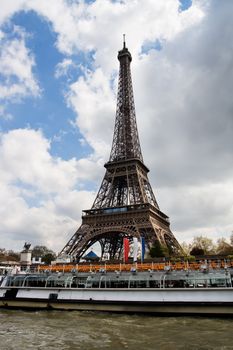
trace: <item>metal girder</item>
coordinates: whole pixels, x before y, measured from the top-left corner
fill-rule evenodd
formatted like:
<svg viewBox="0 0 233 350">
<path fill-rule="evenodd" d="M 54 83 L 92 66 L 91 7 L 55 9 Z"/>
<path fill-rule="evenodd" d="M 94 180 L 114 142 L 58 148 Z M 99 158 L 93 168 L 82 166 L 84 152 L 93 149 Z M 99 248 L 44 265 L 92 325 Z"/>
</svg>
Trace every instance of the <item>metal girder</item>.
<svg viewBox="0 0 233 350">
<path fill-rule="evenodd" d="M 176 254 L 181 251 L 181 247 L 170 230 L 170 226 L 168 218 L 159 208 L 147 175 L 149 170 L 144 164 L 139 139 L 137 127 L 130 67 L 132 59 L 131 55 L 124 43 L 124 47 L 118 54 L 120 66 L 117 101 L 116 115 L 112 146 L 109 160 L 105 165 L 106 171 L 103 180 L 92 207 L 90 210 L 85 210 L 82 219 L 82 224 L 75 234 L 71 238 L 61 252 L 60 255 L 65 254 L 71 255 L 78 261 L 89 247 L 96 242 L 99 242 L 102 250 L 102 256 L 108 252 L 110 259 L 120 259 L 122 255 L 123 238 L 127 237 L 131 238 L 135 236 L 139 238 L 144 236 L 148 249 L 157 239 L 162 246 L 167 246 L 171 253 Z"/>
</svg>

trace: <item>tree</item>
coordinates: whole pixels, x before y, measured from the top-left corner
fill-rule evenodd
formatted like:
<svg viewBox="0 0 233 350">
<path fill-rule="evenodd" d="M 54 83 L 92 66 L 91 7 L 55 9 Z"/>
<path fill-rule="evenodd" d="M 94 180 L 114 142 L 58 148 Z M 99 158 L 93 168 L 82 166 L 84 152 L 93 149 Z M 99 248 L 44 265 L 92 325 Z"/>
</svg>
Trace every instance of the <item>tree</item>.
<svg viewBox="0 0 233 350">
<path fill-rule="evenodd" d="M 20 253 L 16 252 L 12 251 L 14 250 L 11 250 L 7 251 L 7 254 L 6 259 L 9 261 L 18 261 L 16 262 L 20 261 Z"/>
<path fill-rule="evenodd" d="M 197 256 L 204 255 L 204 250 L 202 248 L 195 246 L 191 249 L 190 254 L 192 256 Z"/>
<path fill-rule="evenodd" d="M 56 254 L 54 253 L 49 252 L 45 254 L 42 258 L 42 262 L 43 262 L 48 265 L 52 263 L 50 262 L 56 259 Z"/>
<path fill-rule="evenodd" d="M 230 237 L 230 243 L 233 247 L 233 230 L 232 233 Z"/>
<path fill-rule="evenodd" d="M 6 249 L 2 248 L 0 248 L 0 260 L 3 261 L 14 261 L 18 262 L 20 259 L 20 255 L 19 253 L 12 250 L 7 251 Z"/>
<path fill-rule="evenodd" d="M 204 254 L 214 254 L 216 252 L 216 248 L 214 244 L 212 239 L 207 237 L 201 236 L 196 236 L 195 238 L 194 236 L 192 247 L 197 247 L 204 250 Z M 190 253 L 193 255 L 191 252 Z"/>
<path fill-rule="evenodd" d="M 157 239 L 153 244 L 151 248 L 150 249 L 150 255 L 152 258 L 157 257 L 167 257 L 169 255 L 168 248 L 161 245 Z"/>
<path fill-rule="evenodd" d="M 46 264 L 50 264 L 52 260 L 55 260 L 56 258 L 56 253 L 49 249 L 45 246 L 41 246 L 37 245 L 32 250 L 32 257 L 40 257 L 42 258 L 42 262 L 45 262 Z"/>
<path fill-rule="evenodd" d="M 46 246 L 35 245 L 37 246 L 33 247 L 32 252 L 32 257 L 41 257 L 45 255 L 49 250 Z"/>
<path fill-rule="evenodd" d="M 4 248 L 0 248 L 0 261 L 4 261 L 6 256 L 6 250 Z"/>
<path fill-rule="evenodd" d="M 220 238 L 219 240 L 218 238 L 217 245 L 217 254 L 222 255 L 232 255 L 233 253 L 233 246 L 229 243 L 227 242 L 225 238 Z"/>
<path fill-rule="evenodd" d="M 189 255 L 190 253 L 191 245 L 185 242 L 182 242 L 181 245 L 181 247 L 185 255 Z"/>
</svg>

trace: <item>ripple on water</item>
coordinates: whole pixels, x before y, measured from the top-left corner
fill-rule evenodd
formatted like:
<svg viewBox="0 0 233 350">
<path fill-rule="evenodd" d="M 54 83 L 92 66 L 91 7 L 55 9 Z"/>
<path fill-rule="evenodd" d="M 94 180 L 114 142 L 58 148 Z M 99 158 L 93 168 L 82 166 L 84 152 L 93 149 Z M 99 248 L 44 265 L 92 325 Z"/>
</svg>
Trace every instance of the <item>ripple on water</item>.
<svg viewBox="0 0 233 350">
<path fill-rule="evenodd" d="M 105 349 L 118 350 L 122 349 L 175 350 L 233 350 L 233 336 L 232 331 L 233 319 L 179 317 L 161 317 L 103 313 L 85 312 L 47 311 L 31 312 L 7 310 L 0 310 L 0 350 L 28 350 L 32 349 L 65 350 L 83 349 L 87 350 L 92 349 Z"/>
</svg>

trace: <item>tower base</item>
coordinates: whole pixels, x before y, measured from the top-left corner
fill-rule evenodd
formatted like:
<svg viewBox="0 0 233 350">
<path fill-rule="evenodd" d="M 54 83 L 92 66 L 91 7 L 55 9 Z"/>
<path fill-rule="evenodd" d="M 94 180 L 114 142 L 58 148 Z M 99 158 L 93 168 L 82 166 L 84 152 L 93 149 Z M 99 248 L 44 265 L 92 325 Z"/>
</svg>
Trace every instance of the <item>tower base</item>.
<svg viewBox="0 0 233 350">
<path fill-rule="evenodd" d="M 131 240 L 135 237 L 139 238 L 144 237 L 147 251 L 152 247 L 155 242 L 159 243 L 163 247 L 167 248 L 168 252 L 173 255 L 177 255 L 181 252 L 181 248 L 170 229 L 169 218 L 159 210 L 150 204 L 139 204 L 120 207 L 87 210 L 83 211 L 82 224 L 63 249 L 59 255 L 66 254 L 72 256 L 77 263 L 84 254 L 94 243 L 99 242 L 101 247 L 101 258 L 107 254 L 110 260 L 114 259 L 118 260 L 122 258 L 123 252 L 123 238 L 126 237 Z"/>
</svg>

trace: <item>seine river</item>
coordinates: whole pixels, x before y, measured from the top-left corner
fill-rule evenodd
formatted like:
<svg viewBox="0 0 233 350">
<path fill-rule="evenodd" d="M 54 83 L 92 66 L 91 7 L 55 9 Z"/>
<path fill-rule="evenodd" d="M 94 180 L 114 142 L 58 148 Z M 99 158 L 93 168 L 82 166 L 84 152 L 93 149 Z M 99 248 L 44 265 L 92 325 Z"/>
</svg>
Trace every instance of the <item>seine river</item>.
<svg viewBox="0 0 233 350">
<path fill-rule="evenodd" d="M 178 350 L 183 349 L 194 350 L 220 349 L 224 350 L 233 349 L 233 319 L 182 317 L 163 317 L 99 313 L 70 311 L 45 311 L 27 312 L 19 310 L 16 311 L 0 310 L 0 350 L 25 350 L 30 349 L 63 350 L 84 349 L 82 350 L 99 349 L 106 349 L 119 350 L 123 349 L 144 350 Z"/>
</svg>

